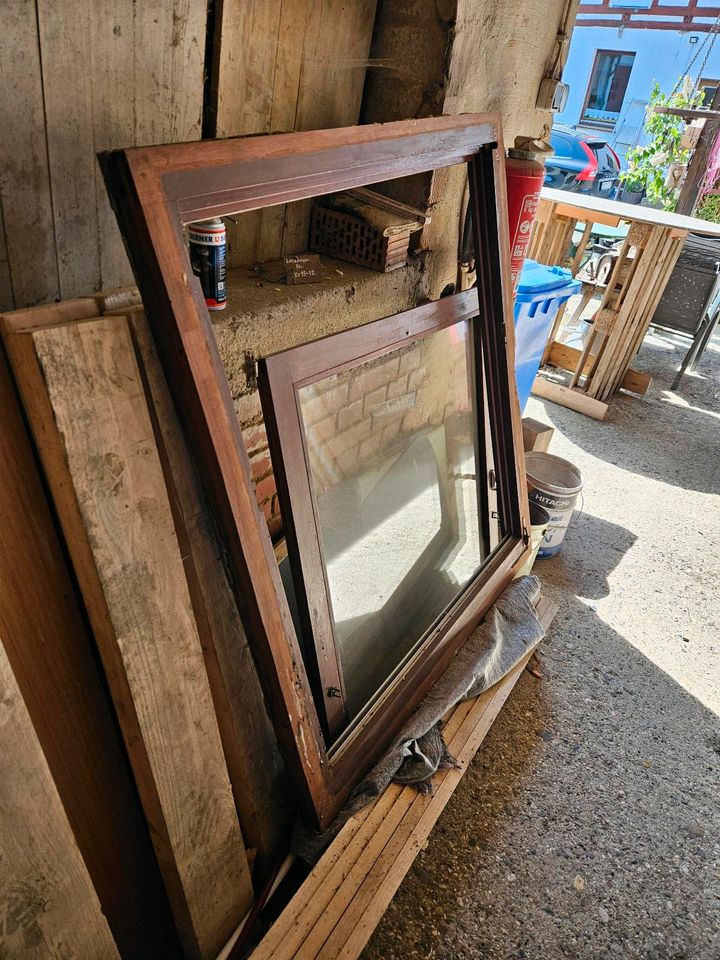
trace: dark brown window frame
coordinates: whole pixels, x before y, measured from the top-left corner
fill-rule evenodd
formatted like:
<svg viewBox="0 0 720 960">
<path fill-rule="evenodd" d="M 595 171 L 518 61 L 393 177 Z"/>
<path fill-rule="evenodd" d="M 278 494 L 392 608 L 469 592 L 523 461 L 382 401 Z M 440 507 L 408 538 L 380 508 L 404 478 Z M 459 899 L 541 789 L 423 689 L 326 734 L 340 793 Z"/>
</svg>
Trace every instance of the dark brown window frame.
<svg viewBox="0 0 720 960">
<path fill-rule="evenodd" d="M 490 533 L 490 482 L 485 431 L 485 414 L 488 403 L 499 403 L 497 384 L 486 378 L 483 369 L 482 320 L 479 315 L 477 294 L 474 290 L 444 298 L 404 312 L 281 351 L 259 361 L 259 383 L 294 583 L 302 635 L 307 638 L 306 667 L 310 672 L 321 724 L 333 743 L 347 725 L 343 679 L 334 626 L 306 444 L 298 398 L 298 389 L 335 373 L 353 368 L 463 321 L 469 325 L 469 367 L 479 441 L 478 482 L 483 539 L 489 549 L 483 565 L 417 645 L 416 651 L 390 684 L 397 687 L 412 677 L 417 659 L 428 656 L 437 643 L 454 647 L 454 621 L 471 606 L 481 587 L 492 578 L 491 565 L 496 550 L 508 545 L 492 541 Z M 492 458 L 497 487 L 511 483 L 512 464 L 503 464 Z M 515 504 L 514 517 L 503 518 L 502 529 L 520 529 L 519 505 Z M 393 695 L 389 690 L 386 698 L 392 705 Z"/>
<path fill-rule="evenodd" d="M 499 120 L 495 115 L 462 115 L 351 128 L 121 150 L 101 155 L 100 161 L 174 401 L 190 443 L 202 465 L 207 489 L 223 534 L 239 607 L 281 746 L 307 810 L 321 828 L 331 822 L 352 789 L 431 686 L 459 644 L 505 586 L 526 554 L 528 524 L 521 423 L 514 382 L 514 345 L 505 192 L 504 159 Z M 478 287 L 466 295 L 478 299 L 487 385 L 503 400 L 488 406 L 498 462 L 512 466 L 499 491 L 500 513 L 507 518 L 509 541 L 492 557 L 490 578 L 453 624 L 454 645 L 438 644 L 434 656 L 424 659 L 414 674 L 410 690 L 389 719 L 374 710 L 331 760 L 325 745 L 266 524 L 255 503 L 248 458 L 204 300 L 190 267 L 183 229 L 188 222 L 238 213 L 459 164 L 467 163 L 477 251 Z"/>
</svg>

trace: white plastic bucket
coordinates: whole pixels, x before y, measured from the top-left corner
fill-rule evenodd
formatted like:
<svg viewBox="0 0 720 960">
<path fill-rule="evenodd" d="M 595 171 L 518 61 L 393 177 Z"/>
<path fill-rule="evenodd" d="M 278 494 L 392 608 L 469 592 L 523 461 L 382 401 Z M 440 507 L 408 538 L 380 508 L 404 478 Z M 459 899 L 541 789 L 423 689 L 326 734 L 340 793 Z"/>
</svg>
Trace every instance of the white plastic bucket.
<svg viewBox="0 0 720 960">
<path fill-rule="evenodd" d="M 544 509 L 549 515 L 549 525 L 537 554 L 538 558 L 546 558 L 556 555 L 559 551 L 572 515 L 577 498 L 582 489 L 582 478 L 580 472 L 572 463 L 557 456 L 542 452 L 528 452 L 526 456 L 526 472 L 530 504 Z"/>
<path fill-rule="evenodd" d="M 527 575 L 531 573 L 535 561 L 539 550 L 544 540 L 550 521 L 550 514 L 544 509 L 531 502 L 530 505 L 530 545 L 531 551 L 522 567 L 516 575 L 516 577 Z"/>
</svg>

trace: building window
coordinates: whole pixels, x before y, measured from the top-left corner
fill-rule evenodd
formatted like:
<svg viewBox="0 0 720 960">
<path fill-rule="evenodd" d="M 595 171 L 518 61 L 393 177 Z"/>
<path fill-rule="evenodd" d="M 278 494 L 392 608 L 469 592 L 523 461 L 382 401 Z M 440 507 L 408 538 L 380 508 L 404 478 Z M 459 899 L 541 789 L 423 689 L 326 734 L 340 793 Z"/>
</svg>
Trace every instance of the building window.
<svg viewBox="0 0 720 960">
<path fill-rule="evenodd" d="M 597 50 L 581 120 L 612 129 L 619 117 L 627 88 L 630 74 L 635 57 L 634 53 Z"/>
<path fill-rule="evenodd" d="M 716 79 L 701 78 L 698 84 L 699 90 L 703 92 L 704 95 L 703 106 L 709 108 L 720 84 L 720 81 Z"/>
</svg>

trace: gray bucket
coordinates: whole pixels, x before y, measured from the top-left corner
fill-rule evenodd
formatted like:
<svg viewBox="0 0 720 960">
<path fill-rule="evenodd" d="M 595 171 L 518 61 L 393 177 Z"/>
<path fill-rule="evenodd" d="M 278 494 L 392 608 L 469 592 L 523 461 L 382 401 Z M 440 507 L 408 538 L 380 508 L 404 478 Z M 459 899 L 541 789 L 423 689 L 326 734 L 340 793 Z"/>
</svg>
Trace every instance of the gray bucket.
<svg viewBox="0 0 720 960">
<path fill-rule="evenodd" d="M 574 509 L 577 498 L 581 491 L 583 484 L 580 472 L 572 463 L 552 454 L 541 452 L 528 452 L 526 456 L 526 470 L 530 508 L 540 508 L 549 514 L 549 525 L 537 555 L 539 559 L 556 555 L 559 551 Z"/>
</svg>

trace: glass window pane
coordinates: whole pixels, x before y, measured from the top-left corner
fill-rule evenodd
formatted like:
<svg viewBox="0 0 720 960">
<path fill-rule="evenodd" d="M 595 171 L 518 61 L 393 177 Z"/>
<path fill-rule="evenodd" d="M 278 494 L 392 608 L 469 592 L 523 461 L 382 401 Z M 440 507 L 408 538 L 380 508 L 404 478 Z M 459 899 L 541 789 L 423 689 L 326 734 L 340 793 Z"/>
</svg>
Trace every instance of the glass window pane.
<svg viewBox="0 0 720 960">
<path fill-rule="evenodd" d="M 610 52 L 602 52 L 597 54 L 591 79 L 585 116 L 590 119 L 604 120 L 610 122 L 618 119 L 625 96 L 634 59 L 634 53 Z"/>
<path fill-rule="evenodd" d="M 470 327 L 463 321 L 377 358 L 299 389 L 298 393 L 326 572 L 350 720 L 355 717 L 473 577 L 489 552 L 480 518 L 484 468 L 478 455 Z"/>
</svg>

